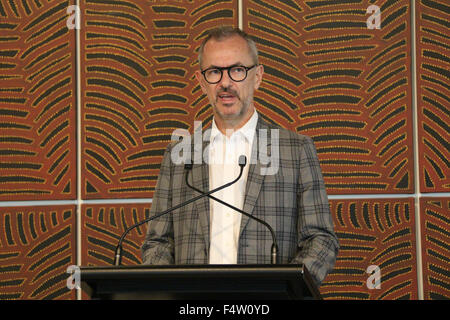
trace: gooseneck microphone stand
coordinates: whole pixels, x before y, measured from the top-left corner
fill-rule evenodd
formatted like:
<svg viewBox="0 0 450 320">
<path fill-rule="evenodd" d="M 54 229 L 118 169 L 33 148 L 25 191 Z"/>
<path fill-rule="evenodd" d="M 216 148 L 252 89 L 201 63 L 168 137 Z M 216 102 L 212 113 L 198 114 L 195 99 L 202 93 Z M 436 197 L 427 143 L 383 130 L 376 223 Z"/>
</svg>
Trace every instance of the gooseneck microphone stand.
<svg viewBox="0 0 450 320">
<path fill-rule="evenodd" d="M 209 193 L 205 193 L 189 184 L 188 179 L 188 174 L 192 168 L 192 164 L 185 164 L 185 169 L 187 170 L 186 179 L 186 183 L 188 187 L 194 190 L 202 195 L 204 195 L 242 214 L 252 219 L 253 219 L 267 227 L 271 234 L 273 242 L 271 249 L 271 264 L 277 264 L 278 247 L 276 238 L 275 233 L 272 227 L 265 221 L 251 215 L 238 208 L 231 205 L 218 198 L 213 196 Z M 245 156 L 240 156 L 239 160 L 239 164 L 241 168 L 241 174 L 246 164 L 246 160 Z"/>
<path fill-rule="evenodd" d="M 203 193 L 191 199 L 177 205 L 164 211 L 146 219 L 139 222 L 129 227 L 122 235 L 119 240 L 115 251 L 114 260 L 114 265 L 117 266 L 121 265 L 122 253 L 122 245 L 123 241 L 128 233 L 132 230 L 150 221 L 158 218 L 175 210 L 187 205 L 204 197 L 206 197 L 213 193 L 225 188 L 237 182 L 241 178 L 245 164 L 245 162 L 242 166 L 240 162 L 240 172 L 238 177 L 234 180 L 224 185 L 217 188 L 206 193 Z M 187 171 L 186 174 L 187 175 L 189 171 Z M 241 161 L 241 158 L 238 160 Z"/>
</svg>

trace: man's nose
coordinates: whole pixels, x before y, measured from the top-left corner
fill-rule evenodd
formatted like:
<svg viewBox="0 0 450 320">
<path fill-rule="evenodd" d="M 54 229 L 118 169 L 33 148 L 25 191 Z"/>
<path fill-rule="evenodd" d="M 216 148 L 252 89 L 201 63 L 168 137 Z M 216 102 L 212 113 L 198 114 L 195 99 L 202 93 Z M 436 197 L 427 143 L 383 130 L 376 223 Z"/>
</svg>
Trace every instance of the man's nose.
<svg viewBox="0 0 450 320">
<path fill-rule="evenodd" d="M 221 86 L 225 88 L 229 88 L 232 83 L 232 79 L 229 77 L 228 70 L 223 70 L 222 73 L 222 78 L 220 82 Z"/>
</svg>

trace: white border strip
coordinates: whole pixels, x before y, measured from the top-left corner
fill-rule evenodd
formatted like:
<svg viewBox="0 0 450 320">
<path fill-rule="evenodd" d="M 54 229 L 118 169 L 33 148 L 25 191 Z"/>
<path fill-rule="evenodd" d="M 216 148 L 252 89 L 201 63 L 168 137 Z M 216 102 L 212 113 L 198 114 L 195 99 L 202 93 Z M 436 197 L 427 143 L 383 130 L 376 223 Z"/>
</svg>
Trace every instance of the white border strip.
<svg viewBox="0 0 450 320">
<path fill-rule="evenodd" d="M 77 200 L 39 200 L 35 201 L 4 201 L 0 202 L 0 207 L 29 207 L 48 206 L 56 206 L 73 205 L 77 205 Z"/>
<path fill-rule="evenodd" d="M 418 294 L 418 300 L 424 300 L 423 278 L 422 255 L 422 250 L 421 215 L 420 200 L 422 196 L 420 188 L 419 144 L 418 121 L 418 112 L 417 79 L 417 74 L 416 65 L 417 61 L 416 50 L 416 10 L 414 0 L 410 1 L 411 13 L 411 47 L 410 51 L 411 53 L 412 89 L 412 110 L 413 132 L 414 171 L 415 199 L 415 215 L 416 249 L 417 276 Z"/>
<path fill-rule="evenodd" d="M 416 196 L 413 194 L 355 194 L 357 195 L 353 194 L 345 195 L 347 194 L 344 194 L 340 195 L 328 195 L 328 199 L 331 200 L 347 200 L 356 199 L 354 200 L 363 199 L 395 199 L 397 198 L 399 199 L 412 198 Z"/>
<path fill-rule="evenodd" d="M 243 0 L 238 0 L 238 25 L 239 29 L 243 30 Z"/>
<path fill-rule="evenodd" d="M 328 200 L 343 199 L 394 199 L 399 198 L 397 199 L 414 198 L 419 198 L 418 194 L 414 193 L 415 194 L 356 194 L 352 194 L 344 195 L 346 194 L 338 195 L 328 195 Z M 450 193 L 428 193 L 424 194 L 420 194 L 420 198 L 435 198 L 450 197 Z M 419 182 L 415 182 L 416 184 Z"/>
<path fill-rule="evenodd" d="M 75 200 L 47 200 L 25 201 L 0 201 L 0 207 L 27 207 L 50 206 L 79 205 L 84 204 L 82 205 L 111 204 L 151 204 L 153 199 L 151 198 L 138 198 L 116 199 L 107 199 Z M 379 200 L 388 199 L 396 199 L 419 198 L 414 194 L 343 194 L 341 195 L 328 195 L 328 200 L 348 200 L 381 199 Z M 419 195 L 423 199 L 436 198 L 450 198 L 450 193 L 428 193 Z"/>
<path fill-rule="evenodd" d="M 77 123 L 76 130 L 77 144 L 76 148 L 77 152 L 77 175 L 76 179 L 77 185 L 76 216 L 76 226 L 77 230 L 76 239 L 76 262 L 78 266 L 82 265 L 81 243 L 82 209 L 82 202 L 81 189 L 82 191 L 81 174 L 82 169 L 81 166 L 81 146 L 82 142 L 81 107 L 81 52 L 80 29 L 82 26 L 82 20 L 83 16 L 81 11 L 80 0 L 76 0 L 75 2 L 79 12 L 80 16 L 75 18 L 80 21 L 79 28 L 75 28 L 76 41 L 75 45 L 76 65 L 76 99 L 77 103 L 76 108 L 76 113 Z M 81 300 L 82 296 L 81 289 L 77 289 L 77 300 Z"/>
</svg>

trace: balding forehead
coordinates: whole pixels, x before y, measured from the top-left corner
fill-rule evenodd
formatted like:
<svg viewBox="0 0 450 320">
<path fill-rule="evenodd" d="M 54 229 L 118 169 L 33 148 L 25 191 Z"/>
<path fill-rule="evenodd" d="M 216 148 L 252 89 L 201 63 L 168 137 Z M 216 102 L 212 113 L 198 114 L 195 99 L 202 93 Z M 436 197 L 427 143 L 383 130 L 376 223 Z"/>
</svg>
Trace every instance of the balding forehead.
<svg viewBox="0 0 450 320">
<path fill-rule="evenodd" d="M 221 42 L 236 38 L 246 43 L 247 52 L 250 56 L 254 64 L 259 64 L 258 59 L 258 51 L 255 44 L 253 40 L 249 38 L 250 37 L 245 38 L 239 34 L 235 33 L 233 34 L 222 35 L 218 37 L 214 37 L 207 38 L 207 40 L 203 42 L 199 50 L 198 55 L 198 60 L 201 68 L 202 67 L 204 52 L 215 42 Z"/>
</svg>

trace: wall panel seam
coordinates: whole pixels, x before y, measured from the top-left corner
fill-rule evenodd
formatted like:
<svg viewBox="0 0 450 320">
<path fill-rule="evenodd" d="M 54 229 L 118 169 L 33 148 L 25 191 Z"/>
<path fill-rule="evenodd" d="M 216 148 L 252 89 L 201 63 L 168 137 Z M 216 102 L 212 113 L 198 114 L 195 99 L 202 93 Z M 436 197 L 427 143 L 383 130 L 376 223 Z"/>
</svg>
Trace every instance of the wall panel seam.
<svg viewBox="0 0 450 320">
<path fill-rule="evenodd" d="M 420 187 L 419 156 L 418 117 L 418 107 L 417 84 L 417 74 L 416 65 L 417 61 L 416 50 L 416 12 L 415 1 L 411 0 L 410 4 L 411 8 L 411 64 L 412 78 L 411 80 L 412 84 L 411 89 L 412 93 L 411 95 L 412 109 L 413 133 L 414 173 L 414 185 L 415 195 L 414 193 L 415 210 L 416 252 L 418 296 L 419 300 L 424 300 L 423 281 L 422 254 L 421 235 L 421 219 L 420 206 L 421 192 Z"/>
</svg>

